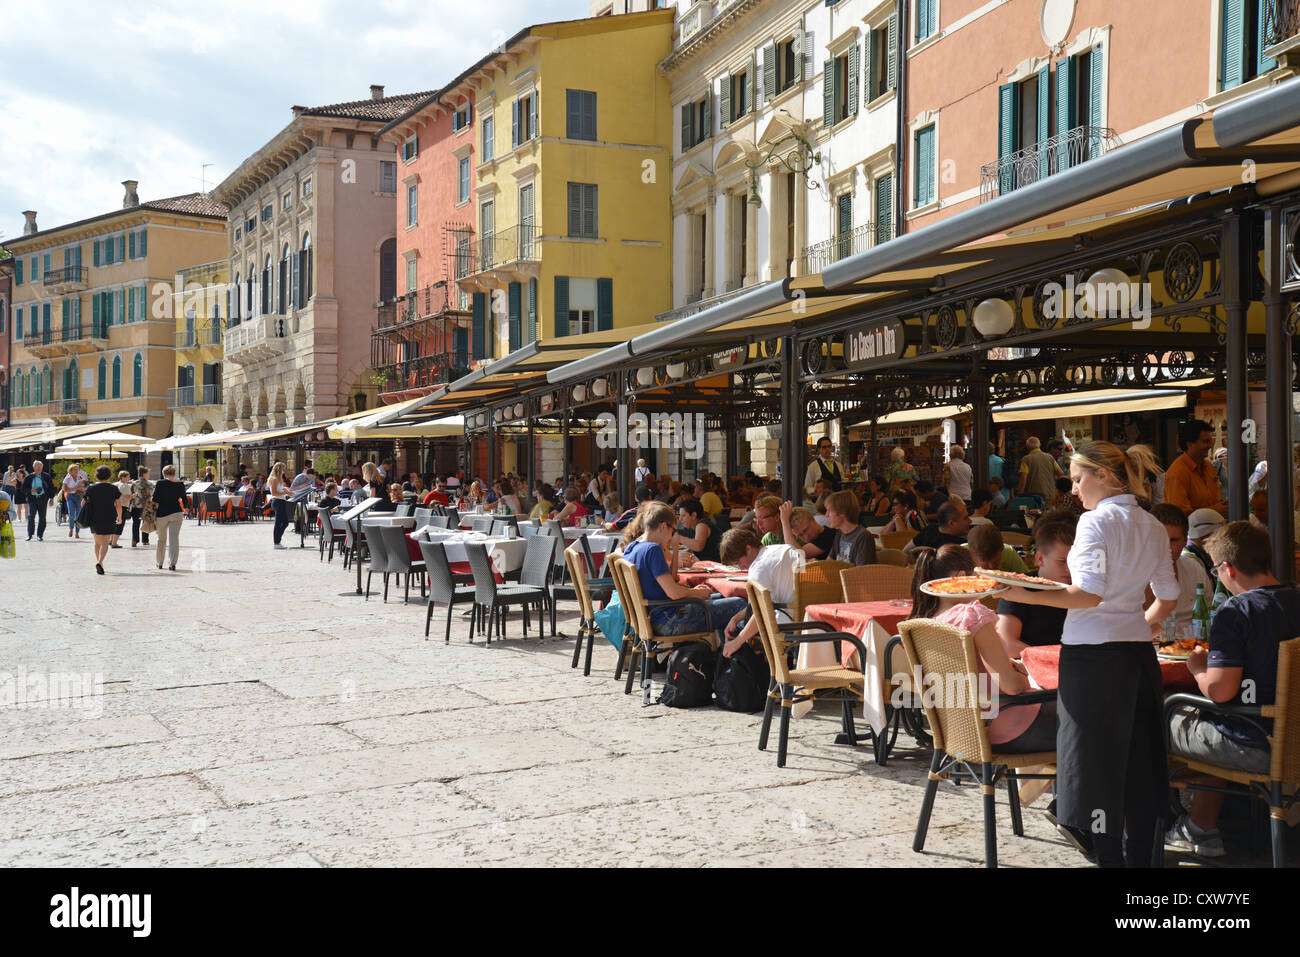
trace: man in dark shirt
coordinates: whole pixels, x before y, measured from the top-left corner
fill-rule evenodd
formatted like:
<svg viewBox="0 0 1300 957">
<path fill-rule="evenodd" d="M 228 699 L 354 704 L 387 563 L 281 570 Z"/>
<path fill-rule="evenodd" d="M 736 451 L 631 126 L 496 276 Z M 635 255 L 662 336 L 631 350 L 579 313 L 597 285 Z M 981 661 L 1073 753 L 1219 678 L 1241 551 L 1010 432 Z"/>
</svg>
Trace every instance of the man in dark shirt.
<svg viewBox="0 0 1300 957">
<path fill-rule="evenodd" d="M 1063 627 L 1067 613 L 1065 609 L 1001 600 L 998 605 L 997 632 L 1009 657 L 1017 660 L 1025 647 L 1060 644 Z M 1075 529 L 1072 523 L 1061 521 L 1040 521 L 1034 526 L 1033 537 L 1038 576 L 1067 584 L 1072 581 L 1067 563 L 1068 554 L 1074 540 Z"/>
<path fill-rule="evenodd" d="M 856 495 L 847 489 L 828 495 L 826 503 L 827 528 L 836 532 L 826 557 L 858 565 L 873 564 L 876 558 L 875 542 L 872 533 L 858 523 L 860 504 Z"/>
<path fill-rule="evenodd" d="M 945 544 L 967 544 L 966 536 L 970 528 L 971 522 L 965 504 L 959 500 L 951 500 L 944 503 L 939 509 L 936 522 L 926 526 L 908 543 L 904 550 L 909 553 L 920 547 L 937 548 Z"/>
<path fill-rule="evenodd" d="M 1223 525 L 1206 543 L 1220 580 L 1233 595 L 1212 616 L 1208 651 L 1195 649 L 1186 662 L 1202 693 L 1215 702 L 1271 706 L 1276 698 L 1278 644 L 1293 637 L 1300 618 L 1300 590 L 1292 583 L 1280 583 L 1271 572 L 1271 544 L 1267 531 L 1242 520 Z M 1259 719 L 1259 726 L 1244 718 L 1217 715 L 1188 706 L 1177 709 L 1170 717 L 1171 752 L 1220 766 L 1266 774 L 1271 763 L 1266 731 L 1271 729 L 1271 720 Z M 1190 812 L 1179 819 L 1166 836 L 1166 844 L 1207 857 L 1223 856 L 1224 848 L 1216 826 L 1224 795 L 1214 792 L 1196 791 Z"/>
<path fill-rule="evenodd" d="M 35 535 L 42 542 L 47 522 L 46 509 L 57 489 L 52 476 L 44 470 L 44 461 L 38 460 L 33 463 L 33 470 L 24 480 L 23 489 L 28 507 L 28 527 L 27 542 Z"/>
</svg>

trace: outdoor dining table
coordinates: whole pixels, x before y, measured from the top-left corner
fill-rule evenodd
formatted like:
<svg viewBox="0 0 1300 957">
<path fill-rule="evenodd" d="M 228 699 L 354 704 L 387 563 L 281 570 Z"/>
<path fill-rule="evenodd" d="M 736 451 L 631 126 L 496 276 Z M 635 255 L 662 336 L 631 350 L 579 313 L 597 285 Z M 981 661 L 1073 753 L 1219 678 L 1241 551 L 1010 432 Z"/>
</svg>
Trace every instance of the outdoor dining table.
<svg viewBox="0 0 1300 957">
<path fill-rule="evenodd" d="M 886 724 L 885 709 L 892 685 L 893 669 L 906 670 L 906 663 L 899 662 L 887 673 L 884 667 L 884 651 L 891 637 L 897 633 L 899 623 L 911 614 L 911 602 L 903 600 L 815 604 L 804 607 L 805 620 L 825 622 L 837 630 L 861 637 L 866 648 L 863 717 L 877 734 L 883 732 Z M 797 668 L 836 665 L 833 645 L 828 642 L 800 645 Z M 845 667 L 856 670 L 860 667 L 855 648 L 842 642 L 840 663 Z"/>
<path fill-rule="evenodd" d="M 447 559 L 453 573 L 468 574 L 470 569 L 466 545 L 482 545 L 487 547 L 495 571 L 500 577 L 522 568 L 528 540 L 520 537 L 513 538 L 472 533 L 459 533 L 427 525 L 416 532 L 407 536 L 412 548 L 412 558 L 423 560 L 417 546 L 420 539 L 443 545 Z"/>
<path fill-rule="evenodd" d="M 399 516 L 391 514 L 368 514 L 363 521 L 363 526 L 399 526 L 405 528 L 414 528 L 416 520 L 413 516 Z"/>
<path fill-rule="evenodd" d="M 1025 647 L 1021 654 L 1021 660 L 1032 681 L 1040 688 L 1047 690 L 1057 689 L 1059 682 L 1059 663 L 1062 645 L 1058 644 Z M 1170 661 L 1161 659 L 1158 663 L 1161 671 L 1162 683 L 1165 691 L 1170 693 L 1184 691 L 1199 693 L 1199 689 L 1185 661 Z"/>
</svg>

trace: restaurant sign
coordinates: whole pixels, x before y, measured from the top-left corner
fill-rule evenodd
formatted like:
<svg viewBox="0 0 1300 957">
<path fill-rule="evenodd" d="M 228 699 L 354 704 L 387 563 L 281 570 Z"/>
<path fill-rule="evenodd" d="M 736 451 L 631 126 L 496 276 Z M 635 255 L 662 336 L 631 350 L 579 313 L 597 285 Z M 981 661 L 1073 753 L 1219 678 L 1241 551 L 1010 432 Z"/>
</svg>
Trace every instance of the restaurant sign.
<svg viewBox="0 0 1300 957">
<path fill-rule="evenodd" d="M 871 324 L 844 333 L 843 352 L 846 367 L 853 369 L 868 367 L 899 359 L 903 355 L 906 343 L 903 322 L 893 319 L 884 322 Z"/>
</svg>

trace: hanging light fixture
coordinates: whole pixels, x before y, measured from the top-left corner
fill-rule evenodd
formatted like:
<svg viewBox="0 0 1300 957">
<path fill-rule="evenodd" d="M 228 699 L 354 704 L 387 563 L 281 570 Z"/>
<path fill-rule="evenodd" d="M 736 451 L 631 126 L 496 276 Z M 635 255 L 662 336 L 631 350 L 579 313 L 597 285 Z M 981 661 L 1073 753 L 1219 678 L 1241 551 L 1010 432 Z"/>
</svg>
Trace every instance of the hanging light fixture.
<svg viewBox="0 0 1300 957">
<path fill-rule="evenodd" d="M 524 416 L 524 405 L 521 403 L 517 403 L 514 407 L 514 415 L 516 419 L 522 419 Z"/>
<path fill-rule="evenodd" d="M 586 396 L 586 390 L 584 385 L 578 384 L 572 391 L 572 396 L 575 402 L 581 402 L 585 400 Z"/>
<path fill-rule="evenodd" d="M 1014 326 L 1014 310 L 1006 300 L 992 297 L 981 302 L 975 307 L 972 316 L 975 329 L 985 338 L 992 338 L 1004 335 Z"/>
<path fill-rule="evenodd" d="M 608 391 L 608 382 L 604 379 L 597 379 L 592 384 L 592 393 L 598 397 L 604 397 Z"/>
<path fill-rule="evenodd" d="M 636 377 L 637 383 L 641 386 L 646 387 L 652 385 L 654 381 L 654 372 L 652 368 L 644 367 L 637 370 Z"/>
<path fill-rule="evenodd" d="M 676 362 L 667 364 L 666 369 L 668 376 L 674 379 L 681 379 L 685 373 L 685 364 L 681 362 Z"/>
<path fill-rule="evenodd" d="M 1098 306 L 1101 302 L 1100 290 L 1105 287 L 1123 286 L 1126 290 L 1130 285 L 1130 279 L 1127 273 L 1116 268 L 1108 267 L 1096 271 L 1082 284 L 1077 289 L 1078 298 L 1075 310 L 1076 314 L 1089 319 L 1116 317 L 1099 314 Z M 1119 297 L 1107 297 L 1106 302 L 1114 306 Z M 1126 292 L 1120 301 L 1129 302 L 1129 294 Z"/>
</svg>

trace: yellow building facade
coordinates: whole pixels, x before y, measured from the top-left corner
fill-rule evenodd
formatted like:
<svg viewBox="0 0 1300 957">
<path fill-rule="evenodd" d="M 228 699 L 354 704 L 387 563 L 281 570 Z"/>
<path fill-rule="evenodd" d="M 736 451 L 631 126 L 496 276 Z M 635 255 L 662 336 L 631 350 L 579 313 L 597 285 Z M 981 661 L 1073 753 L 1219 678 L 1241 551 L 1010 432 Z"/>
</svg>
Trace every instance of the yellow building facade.
<svg viewBox="0 0 1300 957">
<path fill-rule="evenodd" d="M 169 435 L 173 424 L 167 391 L 176 384 L 176 321 L 173 317 L 173 290 L 176 274 L 194 263 L 209 262 L 225 254 L 225 209 L 199 193 L 140 204 L 134 181 L 127 181 L 123 209 L 48 230 L 37 229 L 35 212 L 29 214 L 25 233 L 4 243 L 15 257 L 10 425 L 17 427 L 51 424 L 140 423 L 136 432 L 156 439 Z"/>
<path fill-rule="evenodd" d="M 188 267 L 178 272 L 173 285 L 171 313 L 174 319 L 175 372 L 172 385 L 167 389 L 167 404 L 172 413 L 172 434 L 178 436 L 226 429 L 222 390 L 223 329 L 230 293 L 228 263 L 225 259 Z M 182 450 L 179 455 L 183 474 L 196 475 L 200 450 Z"/>
</svg>

